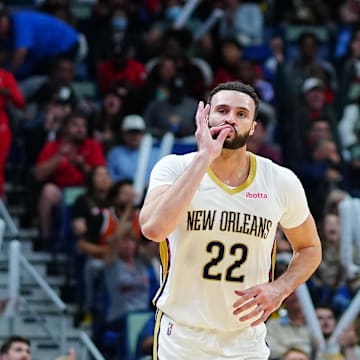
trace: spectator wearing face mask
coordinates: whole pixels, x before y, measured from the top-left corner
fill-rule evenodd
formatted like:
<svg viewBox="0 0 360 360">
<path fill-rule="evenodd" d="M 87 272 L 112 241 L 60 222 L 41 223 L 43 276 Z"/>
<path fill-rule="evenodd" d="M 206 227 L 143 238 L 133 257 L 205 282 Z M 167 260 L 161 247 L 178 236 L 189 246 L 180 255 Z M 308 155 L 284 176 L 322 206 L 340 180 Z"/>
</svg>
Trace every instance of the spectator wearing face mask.
<svg viewBox="0 0 360 360">
<path fill-rule="evenodd" d="M 194 119 L 197 107 L 197 103 L 196 99 L 186 95 L 186 85 L 185 80 L 181 75 L 176 75 L 170 80 L 169 93 L 168 98 L 151 101 L 147 107 L 144 114 L 144 118 L 150 133 L 157 137 L 161 137 L 167 132 L 172 132 L 175 136 L 179 138 L 192 135 L 195 130 L 195 126 Z"/>
<path fill-rule="evenodd" d="M 184 9 L 183 5 L 183 1 L 179 0 L 171 0 L 166 2 L 163 7 L 163 11 L 159 15 L 158 20 L 153 22 L 150 28 L 145 35 L 145 43 L 147 50 L 147 54 L 150 58 L 157 55 L 158 50 L 162 51 L 162 43 L 163 37 L 167 31 L 175 30 L 177 22 L 181 16 Z M 190 37 L 191 36 L 196 33 L 197 29 L 201 26 L 201 22 L 193 13 L 181 27 L 179 25 L 178 30 L 183 30 L 189 33 Z"/>
</svg>

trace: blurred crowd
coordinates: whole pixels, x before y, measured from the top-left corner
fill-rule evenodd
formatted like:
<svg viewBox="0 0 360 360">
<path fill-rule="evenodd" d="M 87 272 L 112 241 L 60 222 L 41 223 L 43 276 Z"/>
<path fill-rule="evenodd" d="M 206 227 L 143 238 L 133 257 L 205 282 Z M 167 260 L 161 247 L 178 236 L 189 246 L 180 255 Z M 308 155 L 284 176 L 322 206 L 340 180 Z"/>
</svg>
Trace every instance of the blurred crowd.
<svg viewBox="0 0 360 360">
<path fill-rule="evenodd" d="M 40 234 L 33 246 L 50 251 L 65 250 L 73 261 L 73 273 L 76 277 L 79 309 L 82 323 L 92 324 L 93 338 L 103 353 L 119 358 L 126 341 L 126 314 L 132 311 L 152 310 L 151 299 L 159 284 L 159 262 L 157 246 L 142 237 L 137 220 L 141 200 L 134 187 L 142 141 L 150 133 L 154 143 L 147 160 L 146 181 L 152 167 L 161 155 L 158 144 L 168 132 L 174 134 L 177 144 L 190 143 L 190 147 L 175 147 L 179 153 L 197 148 L 192 139 L 195 129 L 194 117 L 199 100 L 206 100 L 210 89 L 222 82 L 239 80 L 254 87 L 261 101 L 256 131 L 249 141 L 248 149 L 292 169 L 303 183 L 311 210 L 319 227 L 323 248 L 323 260 L 319 269 L 307 284 L 316 310 L 316 314 L 325 340 L 331 337 L 338 320 L 353 300 L 360 284 L 360 235 L 356 225 L 360 215 L 360 207 L 357 198 L 360 194 L 360 2 L 356 0 L 257 0 L 212 0 L 193 1 L 171 0 L 39 0 L 35 1 L 0 1 L 0 194 L 6 202 L 5 182 L 14 181 L 25 187 L 24 203 L 27 211 L 22 226 L 37 225 Z M 359 331 L 357 318 L 322 354 L 305 319 L 298 297 L 294 293 L 269 321 L 269 342 L 272 360 L 315 359 L 359 359 Z M 286 263 L 290 245 L 280 230 L 277 237 L 278 249 L 277 273 Z M 152 327 L 151 318 L 143 331 L 139 353 L 150 354 Z M 5 179 L 6 169 L 17 169 L 17 176 Z"/>
</svg>

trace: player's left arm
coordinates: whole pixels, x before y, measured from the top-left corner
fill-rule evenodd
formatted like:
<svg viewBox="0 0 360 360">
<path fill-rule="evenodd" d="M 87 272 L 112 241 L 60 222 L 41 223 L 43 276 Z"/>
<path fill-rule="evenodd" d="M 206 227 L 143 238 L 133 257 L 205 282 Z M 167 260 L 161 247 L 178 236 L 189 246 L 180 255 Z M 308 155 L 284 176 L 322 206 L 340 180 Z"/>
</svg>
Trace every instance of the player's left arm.
<svg viewBox="0 0 360 360">
<path fill-rule="evenodd" d="M 294 228 L 289 229 L 283 228 L 285 234 L 293 249 L 293 256 L 287 270 L 275 281 L 276 285 L 280 288 L 286 297 L 290 295 L 294 290 L 308 279 L 315 271 L 321 262 L 322 256 L 321 244 L 314 219 L 310 213 L 304 223 Z"/>
<path fill-rule="evenodd" d="M 251 312 L 244 316 L 240 316 L 239 320 L 244 322 L 254 317 L 255 321 L 250 325 L 255 326 L 267 320 L 271 313 L 278 309 L 282 303 L 294 290 L 308 279 L 314 272 L 320 264 L 322 254 L 320 241 L 314 220 L 311 213 L 301 225 L 290 229 L 283 228 L 284 232 L 292 246 L 293 250 L 293 257 L 287 269 L 279 278 L 272 282 L 251 287 L 245 290 L 235 291 L 235 293 L 240 298 L 233 303 L 233 315 L 239 315 L 244 311 L 252 308 Z"/>
</svg>

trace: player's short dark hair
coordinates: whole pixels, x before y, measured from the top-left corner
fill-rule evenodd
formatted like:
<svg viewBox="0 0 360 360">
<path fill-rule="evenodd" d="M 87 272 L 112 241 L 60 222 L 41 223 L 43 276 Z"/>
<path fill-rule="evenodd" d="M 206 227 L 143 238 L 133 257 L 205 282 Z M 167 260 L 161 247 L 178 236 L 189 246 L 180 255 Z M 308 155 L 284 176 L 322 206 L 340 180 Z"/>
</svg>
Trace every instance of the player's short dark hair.
<svg viewBox="0 0 360 360">
<path fill-rule="evenodd" d="M 255 91 L 253 87 L 244 83 L 240 81 L 233 81 L 229 82 L 221 83 L 211 90 L 207 101 L 208 104 L 211 104 L 212 97 L 217 93 L 224 90 L 235 91 L 236 91 L 249 95 L 253 100 L 255 104 L 254 120 L 256 119 L 258 114 L 259 108 L 259 98 Z"/>
<path fill-rule="evenodd" d="M 5 342 L 1 345 L 0 350 L 0 354 L 7 354 L 7 353 L 12 345 L 13 343 L 18 342 L 27 344 L 29 346 L 31 345 L 30 340 L 24 337 L 14 335 L 5 340 Z"/>
</svg>

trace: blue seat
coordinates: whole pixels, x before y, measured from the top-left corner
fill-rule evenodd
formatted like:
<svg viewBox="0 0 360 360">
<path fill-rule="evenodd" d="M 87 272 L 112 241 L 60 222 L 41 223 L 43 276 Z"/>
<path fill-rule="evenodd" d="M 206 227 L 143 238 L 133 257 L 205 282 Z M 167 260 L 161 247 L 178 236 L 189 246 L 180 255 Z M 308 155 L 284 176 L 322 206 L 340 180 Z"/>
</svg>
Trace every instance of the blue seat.
<svg viewBox="0 0 360 360">
<path fill-rule="evenodd" d="M 144 326 L 149 319 L 154 316 L 154 311 L 139 311 L 137 312 L 132 312 L 126 315 L 126 321 L 126 360 L 136 360 L 136 349 L 139 335 Z"/>
<path fill-rule="evenodd" d="M 262 63 L 272 55 L 271 51 L 268 45 L 256 45 L 252 46 L 245 46 L 243 50 L 243 59 L 253 61 L 257 63 Z"/>
<path fill-rule="evenodd" d="M 187 141 L 176 139 L 173 145 L 172 152 L 174 154 L 180 154 L 178 155 L 184 154 L 198 150 L 197 149 L 197 144 L 195 139 Z"/>
<path fill-rule="evenodd" d="M 138 339 L 139 335 L 147 321 L 154 316 L 154 312 L 149 310 L 139 311 L 130 312 L 125 316 L 124 327 L 124 333 L 111 330 L 106 330 L 102 337 L 103 345 L 107 350 L 112 349 L 112 353 L 116 353 L 116 360 L 136 360 L 136 354 Z"/>
<path fill-rule="evenodd" d="M 62 199 L 60 207 L 60 221 L 59 238 L 61 248 L 66 251 L 69 255 L 73 255 L 74 250 L 73 247 L 74 240 L 74 236 L 72 232 L 71 223 L 72 214 L 71 210 L 77 198 L 81 195 L 85 193 L 86 188 L 81 186 L 77 186 L 75 187 L 68 187 L 64 189 L 62 195 Z"/>
</svg>

